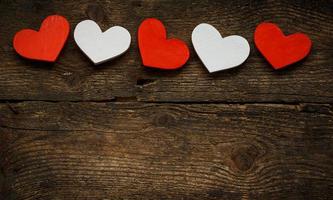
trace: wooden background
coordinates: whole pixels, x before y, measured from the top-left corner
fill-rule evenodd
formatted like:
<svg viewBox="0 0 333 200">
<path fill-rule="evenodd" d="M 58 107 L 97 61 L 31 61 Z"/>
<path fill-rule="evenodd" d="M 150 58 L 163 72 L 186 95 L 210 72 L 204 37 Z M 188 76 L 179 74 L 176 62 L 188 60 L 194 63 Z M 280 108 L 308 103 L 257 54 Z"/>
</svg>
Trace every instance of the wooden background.
<svg viewBox="0 0 333 200">
<path fill-rule="evenodd" d="M 251 199 L 310 199 L 333 199 L 333 0 L 280 0 L 236 1 L 178 0 L 97 0 L 0 0 L 0 199 L 8 200 L 63 199 L 226 199 L 230 200 Z M 56 13 L 66 16 L 70 22 L 72 30 L 79 21 L 89 18 L 97 21 L 104 30 L 113 25 L 121 25 L 127 28 L 133 36 L 131 51 L 118 59 L 95 68 L 74 43 L 72 35 L 56 64 L 43 64 L 22 59 L 12 49 L 12 39 L 14 34 L 22 28 L 37 28 L 46 16 Z M 248 38 L 252 51 L 248 61 L 239 68 L 210 75 L 197 58 L 190 41 L 190 35 L 195 26 L 202 22 L 210 23 L 219 29 L 224 36 L 238 34 Z M 142 67 L 136 39 L 137 29 L 141 21 L 148 17 L 157 17 L 165 23 L 170 37 L 177 37 L 186 41 L 191 49 L 191 57 L 187 65 L 179 71 L 167 72 L 146 69 Z M 312 52 L 307 59 L 283 71 L 275 71 L 265 62 L 253 45 L 253 33 L 256 25 L 264 20 L 278 23 L 285 33 L 304 32 L 310 36 L 314 44 Z"/>
</svg>

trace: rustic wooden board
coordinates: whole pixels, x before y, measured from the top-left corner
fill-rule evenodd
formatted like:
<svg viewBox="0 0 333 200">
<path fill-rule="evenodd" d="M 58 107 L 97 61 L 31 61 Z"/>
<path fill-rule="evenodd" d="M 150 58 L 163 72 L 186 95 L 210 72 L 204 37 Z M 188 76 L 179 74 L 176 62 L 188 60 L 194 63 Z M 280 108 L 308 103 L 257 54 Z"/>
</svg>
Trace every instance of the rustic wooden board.
<svg viewBox="0 0 333 200">
<path fill-rule="evenodd" d="M 91 1 L 87 0 L 71 1 L 41 1 L 24 0 L 20 1 L 0 1 L 0 26 L 3 27 L 0 32 L 1 59 L 2 63 L 0 69 L 0 99 L 5 100 L 91 101 L 103 101 L 118 98 L 136 98 L 141 101 L 196 102 L 200 101 L 213 102 L 292 102 L 333 103 L 333 70 L 332 1 L 246 1 L 242 0 L 234 1 L 178 1 L 174 0 L 162 1 Z M 225 72 L 209 75 L 190 45 L 192 54 L 189 62 L 184 69 L 174 72 L 164 72 L 145 69 L 141 66 L 141 62 L 136 42 L 136 35 L 139 24 L 145 17 L 156 17 L 162 20 L 169 31 L 169 37 L 177 37 L 184 40 L 189 44 L 191 33 L 195 26 L 201 22 L 212 23 L 223 35 L 240 34 L 249 40 L 252 50 L 250 58 L 242 67 Z M 74 43 L 72 35 L 58 62 L 52 66 L 30 62 L 22 59 L 13 52 L 11 43 L 14 33 L 20 29 L 28 27 L 37 29 L 44 16 L 54 13 L 62 14 L 67 17 L 73 29 L 78 22 L 88 18 L 96 20 L 101 26 L 105 30 L 112 25 L 121 25 L 128 29 L 133 36 L 133 44 L 129 52 L 115 61 L 99 67 L 94 67 Z M 254 47 L 253 42 L 253 32 L 257 24 L 265 20 L 272 21 L 280 25 L 286 33 L 303 32 L 309 35 L 313 41 L 314 45 L 311 55 L 303 62 L 281 72 L 275 72 L 266 62 Z"/>
<path fill-rule="evenodd" d="M 134 1 L 106 0 L 49 1 L 41 0 L 0 1 L 0 140 L 0 200 L 73 199 L 253 199 L 271 200 L 278 199 L 331 199 L 333 194 L 333 48 L 333 2 L 329 0 L 226 1 L 188 0 L 138 0 Z M 169 31 L 169 36 L 184 39 L 189 45 L 192 30 L 197 24 L 204 22 L 212 24 L 224 35 L 240 34 L 249 40 L 252 50 L 249 60 L 240 68 L 209 75 L 190 45 L 192 56 L 184 69 L 172 73 L 146 69 L 141 64 L 136 38 L 137 28 L 145 17 L 156 17 L 162 20 Z M 23 28 L 38 28 L 44 17 L 56 13 L 66 16 L 71 24 L 72 30 L 78 22 L 88 18 L 97 21 L 104 30 L 114 25 L 121 25 L 128 29 L 133 36 L 131 50 L 116 60 L 96 67 L 82 54 L 71 36 L 57 63 L 49 65 L 23 60 L 12 50 L 12 39 L 15 33 Z M 310 36 L 314 44 L 312 52 L 307 59 L 288 69 L 278 72 L 271 69 L 253 45 L 253 32 L 257 24 L 265 20 L 274 20 L 286 33 L 303 32 Z"/>
<path fill-rule="evenodd" d="M 332 106 L 328 105 L 309 104 L 293 105 L 259 104 L 229 105 L 211 104 L 207 105 L 197 104 L 186 105 L 172 104 L 118 103 L 67 103 L 23 102 L 0 106 L 1 132 L 0 138 L 1 194 L 8 199 L 187 199 L 330 199 L 332 195 L 333 170 L 333 113 Z"/>
</svg>

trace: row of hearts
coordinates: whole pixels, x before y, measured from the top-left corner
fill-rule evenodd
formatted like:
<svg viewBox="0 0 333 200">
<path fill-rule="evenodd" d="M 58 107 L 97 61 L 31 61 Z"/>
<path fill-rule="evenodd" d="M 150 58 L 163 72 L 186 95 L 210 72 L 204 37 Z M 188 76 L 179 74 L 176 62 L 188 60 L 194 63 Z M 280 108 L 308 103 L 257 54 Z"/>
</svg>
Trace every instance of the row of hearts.
<svg viewBox="0 0 333 200">
<path fill-rule="evenodd" d="M 250 53 L 250 47 L 247 40 L 240 36 L 235 35 L 223 38 L 218 31 L 213 26 L 204 23 L 197 26 L 192 33 L 192 40 L 195 51 L 210 73 L 231 68 L 241 65 L 248 57 Z M 141 55 L 144 66 L 168 70 L 181 68 L 187 61 L 190 54 L 187 45 L 182 41 L 178 39 L 168 39 L 165 28 L 161 21 L 153 18 L 143 20 L 138 31 L 138 42 Z M 70 26 L 66 18 L 58 15 L 53 15 L 46 18 L 43 22 L 38 32 L 28 29 L 22 30 L 17 33 L 14 38 L 13 45 L 17 53 L 26 58 L 40 61 L 55 62 L 67 39 L 69 34 Z M 297 33 L 289 36 L 285 36 L 278 26 L 272 23 L 262 23 L 255 29 L 254 40 L 256 45 L 259 50 L 271 65 L 276 69 L 281 69 L 302 59 L 309 54 L 312 45 L 309 37 L 301 33 Z M 91 61 L 97 65 L 105 62 L 123 54 L 129 49 L 131 41 L 130 33 L 124 28 L 119 26 L 112 27 L 103 33 L 98 24 L 91 20 L 86 20 L 79 23 L 76 27 L 74 33 L 74 39 L 81 50 L 89 57 Z"/>
</svg>

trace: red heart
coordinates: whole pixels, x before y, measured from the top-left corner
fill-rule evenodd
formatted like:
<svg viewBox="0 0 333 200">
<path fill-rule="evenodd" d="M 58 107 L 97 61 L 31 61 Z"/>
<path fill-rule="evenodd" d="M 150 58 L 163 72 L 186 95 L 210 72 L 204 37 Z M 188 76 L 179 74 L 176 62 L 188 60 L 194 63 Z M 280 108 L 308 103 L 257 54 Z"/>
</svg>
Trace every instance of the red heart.
<svg viewBox="0 0 333 200">
<path fill-rule="evenodd" d="M 261 23 L 255 30 L 254 38 L 256 46 L 263 55 L 273 67 L 275 69 L 281 69 L 289 65 L 301 60 L 309 54 L 312 45 L 311 41 L 307 35 L 301 33 L 297 33 L 287 36 L 284 35 L 280 28 L 276 25 L 272 23 Z"/>
<path fill-rule="evenodd" d="M 18 32 L 15 36 L 13 41 L 13 45 L 17 53 L 26 58 L 30 59 L 50 62 L 54 62 L 57 58 L 65 43 L 68 37 L 70 28 L 69 22 L 63 17 L 58 15 L 54 15 L 52 16 L 48 16 L 43 22 L 39 31 L 39 32 L 29 29 L 25 29 Z"/>
<path fill-rule="evenodd" d="M 141 55 L 143 61 L 143 65 L 149 67 L 169 70 L 176 69 L 182 67 L 186 63 L 189 58 L 190 54 L 189 50 L 185 42 L 177 39 L 167 39 L 166 29 L 165 28 L 161 21 L 153 18 L 150 18 L 143 21 L 140 26 L 138 32 L 138 39 L 139 47 Z"/>
</svg>

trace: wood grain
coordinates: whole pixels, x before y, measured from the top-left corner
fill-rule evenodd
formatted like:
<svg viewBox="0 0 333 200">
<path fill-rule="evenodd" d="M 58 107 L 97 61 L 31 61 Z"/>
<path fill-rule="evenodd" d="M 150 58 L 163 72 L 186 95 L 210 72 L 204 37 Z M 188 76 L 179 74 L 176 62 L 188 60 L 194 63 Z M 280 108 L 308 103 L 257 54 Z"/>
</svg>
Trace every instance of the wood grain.
<svg viewBox="0 0 333 200">
<path fill-rule="evenodd" d="M 211 104 L 207 105 L 197 104 L 186 105 L 172 104 L 117 103 L 67 103 L 23 102 L 10 104 L 11 109 L 6 105 L 0 105 L 1 132 L 0 139 L 0 160 L 3 183 L 2 194 L 5 199 L 175 199 L 328 199 L 332 196 L 333 166 L 332 158 L 333 126 L 333 106 L 313 104 L 290 105 L 260 104 L 229 105 Z"/>
<path fill-rule="evenodd" d="M 329 0 L 289 0 L 234 1 L 192 0 L 132 0 L 128 1 L 112 0 L 47 1 L 43 0 L 5 0 L 0 2 L 0 141 L 0 200 L 149 199 L 196 199 L 259 200 L 298 199 L 321 200 L 332 199 L 333 193 L 333 57 L 333 14 L 333 2 Z M 51 14 L 61 14 L 70 20 L 72 30 L 81 20 L 94 19 L 104 30 L 114 25 L 121 25 L 129 30 L 133 37 L 131 50 L 116 60 L 96 67 L 82 54 L 71 36 L 57 63 L 51 65 L 23 60 L 12 49 L 12 39 L 15 33 L 24 28 L 38 29 L 42 19 Z M 249 60 L 239 68 L 215 74 L 209 74 L 196 56 L 190 43 L 190 36 L 194 27 L 201 22 L 211 23 L 225 36 L 235 34 L 242 35 L 250 41 L 252 51 Z M 191 57 L 188 63 L 182 70 L 167 72 L 146 69 L 142 67 L 136 39 L 137 29 L 141 21 L 148 17 L 157 17 L 165 23 L 170 37 L 177 37 L 187 42 L 191 50 Z M 283 71 L 275 71 L 266 63 L 253 44 L 253 30 L 262 21 L 276 22 L 287 33 L 302 32 L 308 34 L 314 43 L 310 56 L 303 61 Z"/>
<path fill-rule="evenodd" d="M 288 102 L 333 103 L 333 84 L 332 79 L 333 73 L 332 58 L 333 50 L 332 1 L 289 1 L 285 0 L 273 1 L 178 1 L 174 0 L 162 1 L 110 1 L 104 0 L 93 2 L 88 0 L 70 1 L 40 1 L 23 0 L 21 1 L 1 1 L 0 6 L 1 27 L 7 27 L 0 31 L 0 44 L 2 48 L 1 54 L 2 62 L 0 69 L 0 100 L 7 100 L 84 101 L 106 101 L 115 99 L 130 98 L 148 102 L 270 102 Z M 100 67 L 95 67 L 82 54 L 71 37 L 58 62 L 52 66 L 44 64 L 31 62 L 22 59 L 14 53 L 11 43 L 13 35 L 19 30 L 28 27 L 38 29 L 43 18 L 52 13 L 57 13 L 66 16 L 71 23 L 72 28 L 80 21 L 88 18 L 96 20 L 104 30 L 113 25 L 121 25 L 128 29 L 133 37 L 132 46 L 129 52 L 115 61 L 107 63 Z M 202 21 L 212 24 L 225 36 L 238 33 L 248 39 L 251 45 L 252 52 L 249 60 L 239 68 L 225 72 L 210 75 L 199 60 L 190 43 L 190 36 L 193 28 Z M 136 38 L 137 29 L 141 21 L 148 17 L 157 17 L 165 23 L 170 37 L 176 37 L 185 40 L 191 48 L 191 59 L 184 69 L 174 72 L 167 72 L 144 69 L 141 65 Z M 311 55 L 307 59 L 284 71 L 276 72 L 270 67 L 255 48 L 253 44 L 253 32 L 256 25 L 263 21 L 272 21 L 280 25 L 286 34 L 301 32 L 308 34 L 313 41 L 314 45 Z"/>
</svg>

